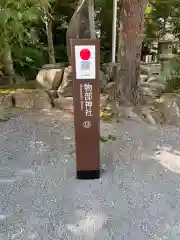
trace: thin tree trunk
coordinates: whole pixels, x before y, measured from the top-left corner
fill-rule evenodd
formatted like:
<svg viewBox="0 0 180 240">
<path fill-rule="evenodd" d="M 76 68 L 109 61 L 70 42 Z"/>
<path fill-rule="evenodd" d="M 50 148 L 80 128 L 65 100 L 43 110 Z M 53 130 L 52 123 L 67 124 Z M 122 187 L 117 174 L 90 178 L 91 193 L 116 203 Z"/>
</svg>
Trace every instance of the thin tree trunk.
<svg viewBox="0 0 180 240">
<path fill-rule="evenodd" d="M 139 103 L 140 99 L 139 100 L 138 84 L 139 74 L 141 55 L 141 50 L 143 37 L 142 35 L 143 31 L 144 9 L 145 11 L 146 2 L 143 0 L 122 0 L 121 3 L 122 10 L 120 18 L 119 46 L 118 51 L 118 62 L 116 84 L 115 93 L 116 99 L 121 98 L 125 99 L 131 103 L 135 104 Z"/>
<path fill-rule="evenodd" d="M 88 0 L 89 15 L 90 30 L 91 35 L 91 39 L 95 39 L 96 38 L 95 25 L 95 19 L 94 21 L 95 16 L 94 5 L 94 0 Z"/>
<path fill-rule="evenodd" d="M 48 8 L 48 6 L 44 6 L 45 21 L 46 29 L 47 39 L 48 43 L 48 47 L 49 61 L 50 64 L 54 64 L 56 63 L 55 58 L 54 44 L 53 41 L 52 26 L 52 21 L 49 15 Z"/>
<path fill-rule="evenodd" d="M 3 56 L 2 58 L 4 67 L 2 68 L 4 68 L 4 72 L 5 76 L 9 76 L 9 83 L 13 83 L 15 80 L 15 73 L 13 64 L 12 55 L 11 48 L 9 44 L 7 43 L 4 44 L 3 52 Z"/>
</svg>

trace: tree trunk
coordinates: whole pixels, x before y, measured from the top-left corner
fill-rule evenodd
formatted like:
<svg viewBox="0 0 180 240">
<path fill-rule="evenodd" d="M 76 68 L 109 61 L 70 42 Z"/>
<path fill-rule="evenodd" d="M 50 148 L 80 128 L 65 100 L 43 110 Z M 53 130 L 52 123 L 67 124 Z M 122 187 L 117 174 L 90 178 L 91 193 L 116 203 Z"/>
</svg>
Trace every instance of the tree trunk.
<svg viewBox="0 0 180 240">
<path fill-rule="evenodd" d="M 49 62 L 50 64 L 54 64 L 56 63 L 55 58 L 54 44 L 53 41 L 52 26 L 52 20 L 50 14 L 49 16 L 48 6 L 44 6 L 44 13 L 45 15 L 44 20 L 45 18 L 46 31 L 48 44 L 48 48 Z"/>
<path fill-rule="evenodd" d="M 95 39 L 96 38 L 95 25 L 95 19 L 94 21 L 95 16 L 94 5 L 94 0 L 88 0 L 89 16 L 90 29 L 91 39 Z"/>
<path fill-rule="evenodd" d="M 115 93 L 116 101 L 118 98 L 122 98 L 132 104 L 136 104 L 141 101 L 140 96 L 138 89 L 138 84 L 139 74 L 141 55 L 141 51 L 143 36 L 142 37 L 143 31 L 143 26 L 144 14 L 146 3 L 144 0 L 122 0 L 121 3 L 122 10 L 120 18 L 119 46 L 118 51 L 118 62 L 116 84 Z"/>
<path fill-rule="evenodd" d="M 9 82 L 6 84 L 15 82 L 15 73 L 13 64 L 12 55 L 11 48 L 9 44 L 7 43 L 4 44 L 3 52 L 2 61 L 3 59 L 3 64 L 4 66 L 3 67 L 5 76 L 8 76 L 9 78 Z"/>
</svg>

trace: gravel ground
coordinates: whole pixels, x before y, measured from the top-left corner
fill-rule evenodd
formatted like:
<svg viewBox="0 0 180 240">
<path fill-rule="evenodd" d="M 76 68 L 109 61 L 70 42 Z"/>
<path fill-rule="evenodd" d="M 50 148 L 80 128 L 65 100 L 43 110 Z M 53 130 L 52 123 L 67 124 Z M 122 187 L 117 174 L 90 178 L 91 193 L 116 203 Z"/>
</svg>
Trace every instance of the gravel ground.
<svg viewBox="0 0 180 240">
<path fill-rule="evenodd" d="M 154 240 L 166 239 L 171 240 L 180 239 L 180 159 L 175 161 L 170 157 L 163 161 L 157 157 L 162 150 L 177 157 L 180 140 L 180 130 L 172 127 L 150 127 L 130 121 L 119 124 L 101 123 L 101 135 L 106 137 L 110 134 L 116 136 L 116 141 L 101 144 L 101 160 L 103 171 L 100 179 L 91 181 L 80 181 L 75 179 L 75 169 L 73 123 L 72 116 L 61 112 L 36 112 L 32 111 L 4 123 L 0 123 L 0 240 L 94 240 Z"/>
</svg>

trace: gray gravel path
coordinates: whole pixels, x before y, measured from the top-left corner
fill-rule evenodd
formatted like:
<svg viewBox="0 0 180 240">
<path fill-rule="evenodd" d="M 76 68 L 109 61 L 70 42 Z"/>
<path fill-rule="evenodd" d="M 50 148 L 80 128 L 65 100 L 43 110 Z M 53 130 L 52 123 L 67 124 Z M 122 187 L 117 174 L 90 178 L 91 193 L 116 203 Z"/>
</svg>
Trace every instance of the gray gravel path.
<svg viewBox="0 0 180 240">
<path fill-rule="evenodd" d="M 113 143 L 101 143 L 101 158 L 102 166 L 105 170 L 102 174 L 100 180 L 86 181 L 79 181 L 75 179 L 75 169 L 73 123 L 72 116 L 59 112 L 54 113 L 48 112 L 28 112 L 23 115 L 6 123 L 0 123 L 0 240 L 93 240 L 154 240 L 166 239 L 171 240 L 180 239 L 180 163 L 170 158 L 164 162 L 159 160 L 155 156 L 157 152 L 163 149 L 174 154 L 178 151 L 180 140 L 180 130 L 170 127 L 151 127 L 133 122 L 126 122 L 122 124 L 101 124 L 101 131 L 103 136 L 110 134 L 114 135 L 118 138 Z"/>
</svg>

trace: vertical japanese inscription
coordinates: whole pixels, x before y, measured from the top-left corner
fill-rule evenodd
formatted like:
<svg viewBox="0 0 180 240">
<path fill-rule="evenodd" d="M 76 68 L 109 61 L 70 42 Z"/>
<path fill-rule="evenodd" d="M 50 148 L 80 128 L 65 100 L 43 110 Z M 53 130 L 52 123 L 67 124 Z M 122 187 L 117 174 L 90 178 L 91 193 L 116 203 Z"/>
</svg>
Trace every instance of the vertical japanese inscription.
<svg viewBox="0 0 180 240">
<path fill-rule="evenodd" d="M 80 102 L 81 106 L 81 110 L 82 112 L 84 108 L 84 104 L 83 93 L 83 84 L 80 84 Z"/>
<path fill-rule="evenodd" d="M 84 83 L 86 84 L 80 84 L 80 97 L 81 111 L 84 111 L 85 116 L 88 117 L 92 117 L 93 115 L 92 109 L 93 105 L 93 101 L 92 94 L 93 87 L 92 84 L 86 83 L 88 84 Z"/>
</svg>

